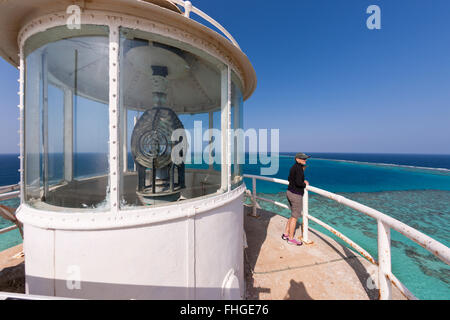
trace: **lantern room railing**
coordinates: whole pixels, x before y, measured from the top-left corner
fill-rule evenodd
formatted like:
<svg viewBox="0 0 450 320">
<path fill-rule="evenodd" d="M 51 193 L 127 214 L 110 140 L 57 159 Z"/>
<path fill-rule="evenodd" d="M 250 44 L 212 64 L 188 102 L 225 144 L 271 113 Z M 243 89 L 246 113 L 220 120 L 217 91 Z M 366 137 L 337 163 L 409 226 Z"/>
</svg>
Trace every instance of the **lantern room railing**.
<svg viewBox="0 0 450 320">
<path fill-rule="evenodd" d="M 192 4 L 190 1 L 176 0 L 171 0 L 169 1 L 184 8 L 184 15 L 186 18 L 190 18 L 190 14 L 193 13 L 197 14 L 200 17 L 207 21 L 212 25 L 222 32 L 233 44 L 234 45 L 238 48 L 240 49 L 240 47 L 238 43 L 237 42 L 227 30 L 220 24 L 212 18 L 202 11 L 194 6 Z M 138 0 L 136 1 L 140 2 L 148 4 L 149 3 L 143 0 Z"/>
<path fill-rule="evenodd" d="M 303 232 L 302 239 L 306 244 L 310 243 L 308 236 L 308 222 L 311 220 L 333 233 L 359 252 L 361 255 L 373 264 L 378 266 L 378 272 L 380 299 L 384 300 L 388 300 L 392 299 L 392 290 L 391 283 L 395 285 L 405 297 L 411 300 L 418 299 L 393 275 L 391 265 L 391 243 L 390 230 L 393 229 L 421 246 L 447 264 L 450 265 L 450 248 L 415 229 L 381 212 L 339 195 L 311 186 L 307 186 L 303 198 L 302 227 Z M 309 191 L 335 201 L 360 212 L 376 220 L 378 229 L 378 262 L 365 250 L 347 237 L 322 221 L 310 215 L 308 205 Z M 247 189 L 246 195 L 251 198 L 253 205 L 253 210 L 252 214 L 256 217 L 256 211 L 259 206 L 257 200 L 269 202 L 283 208 L 289 209 L 288 205 L 269 199 L 257 196 L 256 189 L 256 180 L 262 180 L 285 185 L 289 184 L 288 180 L 251 175 L 244 175 L 244 177 L 252 179 L 252 191 Z"/>
<path fill-rule="evenodd" d="M 15 184 L 17 185 L 0 186 L 0 205 L 2 201 L 4 201 L 16 198 L 20 196 L 20 184 Z M 5 219 L 16 224 L 2 229 L 0 229 L 0 235 L 14 230 L 19 228 L 20 224 L 15 217 L 11 212 L 13 210 L 8 210 L 9 208 L 5 206 L 0 206 L 0 216 Z"/>
</svg>

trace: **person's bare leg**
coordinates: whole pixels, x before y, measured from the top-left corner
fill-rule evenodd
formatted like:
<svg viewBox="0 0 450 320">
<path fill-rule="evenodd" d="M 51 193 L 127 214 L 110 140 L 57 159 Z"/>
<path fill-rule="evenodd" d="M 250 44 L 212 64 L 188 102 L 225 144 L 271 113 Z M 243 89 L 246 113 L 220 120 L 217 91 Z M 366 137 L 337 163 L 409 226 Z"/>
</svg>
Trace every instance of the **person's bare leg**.
<svg viewBox="0 0 450 320">
<path fill-rule="evenodd" d="M 292 218 L 287 219 L 284 233 L 285 235 L 289 235 L 289 230 L 290 220 Z"/>
<path fill-rule="evenodd" d="M 291 217 L 288 222 L 289 226 L 289 234 L 288 232 L 289 239 L 293 239 L 296 227 L 297 219 L 293 217 Z"/>
</svg>

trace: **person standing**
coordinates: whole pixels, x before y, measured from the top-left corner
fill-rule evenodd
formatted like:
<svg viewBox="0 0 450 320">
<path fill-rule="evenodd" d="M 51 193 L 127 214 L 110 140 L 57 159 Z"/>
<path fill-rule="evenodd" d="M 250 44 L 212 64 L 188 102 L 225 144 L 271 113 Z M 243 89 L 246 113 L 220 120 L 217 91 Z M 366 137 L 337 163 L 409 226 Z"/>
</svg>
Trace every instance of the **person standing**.
<svg viewBox="0 0 450 320">
<path fill-rule="evenodd" d="M 282 235 L 282 239 L 287 241 L 290 244 L 299 246 L 302 245 L 302 242 L 295 239 L 294 234 L 295 234 L 296 224 L 301 213 L 303 208 L 303 196 L 305 187 L 310 183 L 305 179 L 304 172 L 307 159 L 311 157 L 303 153 L 297 153 L 295 157 L 295 161 L 294 165 L 290 169 L 288 181 L 289 181 L 288 189 L 286 193 L 287 197 L 291 210 L 291 216 L 287 221 L 284 234 Z"/>
</svg>

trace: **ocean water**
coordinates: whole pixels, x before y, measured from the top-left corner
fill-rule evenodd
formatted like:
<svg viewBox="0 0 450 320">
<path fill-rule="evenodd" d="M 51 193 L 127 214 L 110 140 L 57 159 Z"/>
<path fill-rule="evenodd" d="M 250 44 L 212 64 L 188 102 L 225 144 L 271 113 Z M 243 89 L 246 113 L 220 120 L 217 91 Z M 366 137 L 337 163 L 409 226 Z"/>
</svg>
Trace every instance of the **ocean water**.
<svg viewBox="0 0 450 320">
<path fill-rule="evenodd" d="M 419 155 L 310 153 L 314 156 L 308 161 L 305 175 L 310 184 L 319 188 L 334 192 L 378 210 L 403 222 L 450 247 L 450 155 Z M 392 269 L 397 278 L 403 283 L 420 299 L 450 299 L 450 267 L 416 244 L 397 232 L 392 231 Z M 332 226 L 366 249 L 373 257 L 377 258 L 377 228 L 375 220 L 335 202 L 311 193 L 309 206 L 310 214 Z M 16 184 L 19 180 L 17 155 L 0 155 L 0 185 Z M 285 193 L 287 186 L 261 181 L 257 181 L 257 193 L 261 195 L 287 204 Z M 293 154 L 286 153 L 279 156 L 279 171 L 274 177 L 286 180 L 290 168 L 294 161 Z M 15 231 L 0 236 L 0 251 L 21 242 L 19 233 Z M 79 164 L 90 159 L 98 164 L 97 170 L 107 170 L 107 159 L 98 154 L 81 154 Z M 290 211 L 260 201 L 263 208 L 287 217 Z M 260 165 L 243 165 L 243 173 L 260 175 Z M 331 236 L 344 245 L 344 242 L 311 221 L 311 227 Z M 89 174 L 88 170 L 81 165 L 76 168 L 79 175 Z M 8 200 L 7 205 L 14 207 L 19 206 L 18 199 Z M 0 219 L 0 229 L 11 224 Z M 248 188 L 252 188 L 251 179 L 244 179 Z"/>
</svg>

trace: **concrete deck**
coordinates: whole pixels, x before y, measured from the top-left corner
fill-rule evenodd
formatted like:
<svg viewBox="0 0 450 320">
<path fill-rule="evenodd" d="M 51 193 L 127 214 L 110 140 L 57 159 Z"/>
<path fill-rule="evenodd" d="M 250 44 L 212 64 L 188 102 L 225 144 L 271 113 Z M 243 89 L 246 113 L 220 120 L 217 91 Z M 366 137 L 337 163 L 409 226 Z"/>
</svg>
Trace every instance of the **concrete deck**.
<svg viewBox="0 0 450 320">
<path fill-rule="evenodd" d="M 379 291 L 372 283 L 378 283 L 378 267 L 373 265 L 362 257 L 329 237 L 310 229 L 309 237 L 314 244 L 298 246 L 289 245 L 281 239 L 287 219 L 283 217 L 263 210 L 258 210 L 259 218 L 250 217 L 251 207 L 245 207 L 245 225 L 248 247 L 245 251 L 246 298 L 250 300 L 262 299 L 285 300 L 283 299 L 304 300 L 374 300 L 379 298 Z M 393 299 L 406 299 L 393 285 Z M 296 239 L 301 235 L 301 229 L 296 230 Z"/>
<path fill-rule="evenodd" d="M 0 291 L 18 293 L 25 293 L 25 280 L 24 257 L 22 253 L 23 249 L 22 244 L 21 244 L 0 252 Z"/>
</svg>

